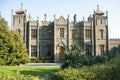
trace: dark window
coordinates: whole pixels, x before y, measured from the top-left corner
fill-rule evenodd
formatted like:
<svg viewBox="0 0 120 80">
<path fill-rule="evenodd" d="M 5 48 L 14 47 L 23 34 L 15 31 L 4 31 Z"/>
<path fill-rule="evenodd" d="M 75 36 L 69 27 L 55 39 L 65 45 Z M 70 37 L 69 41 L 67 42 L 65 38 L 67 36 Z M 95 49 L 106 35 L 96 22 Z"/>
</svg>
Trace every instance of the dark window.
<svg viewBox="0 0 120 80">
<path fill-rule="evenodd" d="M 100 32 L 101 35 L 101 39 L 103 39 L 103 29 L 101 29 Z"/>
<path fill-rule="evenodd" d="M 37 57 L 37 46 L 36 45 L 32 45 L 31 48 L 31 57 Z"/>
<path fill-rule="evenodd" d="M 72 39 L 75 39 L 75 30 L 72 30 Z"/>
<path fill-rule="evenodd" d="M 31 29 L 31 38 L 37 38 L 37 29 Z"/>
<path fill-rule="evenodd" d="M 101 23 L 102 25 L 102 21 L 101 19 Z"/>
<path fill-rule="evenodd" d="M 104 45 L 100 45 L 100 51 L 102 55 L 104 52 Z"/>
<path fill-rule="evenodd" d="M 20 23 L 20 18 L 19 20 L 19 25 Z"/>
<path fill-rule="evenodd" d="M 64 28 L 60 28 L 60 37 L 64 38 Z"/>
<path fill-rule="evenodd" d="M 91 30 L 90 29 L 86 29 L 85 32 L 86 36 L 85 34 L 86 38 L 86 39 L 90 39 L 91 37 Z"/>
<path fill-rule="evenodd" d="M 51 55 L 51 45 L 47 45 L 47 56 L 50 57 Z"/>
<path fill-rule="evenodd" d="M 52 30 L 48 29 L 47 34 L 47 38 L 50 39 L 51 37 L 51 31 Z"/>
<path fill-rule="evenodd" d="M 86 54 L 88 55 L 92 55 L 91 50 L 91 46 L 90 45 L 86 45 Z"/>
</svg>

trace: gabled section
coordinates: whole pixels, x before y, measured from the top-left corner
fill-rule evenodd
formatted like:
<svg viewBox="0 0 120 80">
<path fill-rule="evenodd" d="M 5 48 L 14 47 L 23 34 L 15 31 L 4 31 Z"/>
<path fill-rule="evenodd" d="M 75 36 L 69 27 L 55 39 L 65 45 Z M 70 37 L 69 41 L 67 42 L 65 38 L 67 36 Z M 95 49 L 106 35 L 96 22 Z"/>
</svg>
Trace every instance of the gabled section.
<svg viewBox="0 0 120 80">
<path fill-rule="evenodd" d="M 58 20 L 56 20 L 56 24 L 65 25 L 67 25 L 67 20 L 65 20 L 65 19 L 62 15 L 61 18 L 60 16 Z"/>
</svg>

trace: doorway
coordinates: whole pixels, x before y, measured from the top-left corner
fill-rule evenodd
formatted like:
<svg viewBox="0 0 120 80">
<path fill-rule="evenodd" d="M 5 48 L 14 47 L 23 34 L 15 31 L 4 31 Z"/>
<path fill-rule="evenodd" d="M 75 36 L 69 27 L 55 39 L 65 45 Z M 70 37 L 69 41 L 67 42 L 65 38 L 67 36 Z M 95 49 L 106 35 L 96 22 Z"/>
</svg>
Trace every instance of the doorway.
<svg viewBox="0 0 120 80">
<path fill-rule="evenodd" d="M 62 61 L 64 56 L 64 50 L 66 50 L 62 47 L 59 47 L 58 50 L 59 57 L 59 61 Z"/>
</svg>

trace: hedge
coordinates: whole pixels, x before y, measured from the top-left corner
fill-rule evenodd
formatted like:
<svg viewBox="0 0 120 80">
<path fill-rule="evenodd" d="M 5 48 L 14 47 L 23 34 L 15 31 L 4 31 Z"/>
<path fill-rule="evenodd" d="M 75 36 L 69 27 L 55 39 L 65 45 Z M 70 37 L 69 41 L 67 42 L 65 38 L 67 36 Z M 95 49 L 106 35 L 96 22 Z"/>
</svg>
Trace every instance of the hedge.
<svg viewBox="0 0 120 80">
<path fill-rule="evenodd" d="M 53 75 L 50 79 L 51 80 L 120 80 L 120 55 L 116 57 L 115 58 L 110 60 L 109 62 L 102 64 L 98 64 L 91 66 L 87 66 L 80 68 L 76 69 L 72 68 L 68 68 L 55 73 Z"/>
<path fill-rule="evenodd" d="M 4 75 L 0 76 L 0 80 L 41 80 L 37 77 L 34 77 L 30 75 L 26 75 L 25 77 L 25 75 L 17 74 L 16 76 L 8 75 Z"/>
</svg>

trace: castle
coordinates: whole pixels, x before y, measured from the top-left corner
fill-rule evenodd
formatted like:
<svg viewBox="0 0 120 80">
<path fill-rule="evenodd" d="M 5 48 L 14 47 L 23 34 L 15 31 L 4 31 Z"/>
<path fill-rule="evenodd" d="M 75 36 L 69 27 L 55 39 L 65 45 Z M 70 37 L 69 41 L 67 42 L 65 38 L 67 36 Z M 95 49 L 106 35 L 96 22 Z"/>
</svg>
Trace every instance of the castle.
<svg viewBox="0 0 120 80">
<path fill-rule="evenodd" d="M 65 48 L 70 49 L 72 44 L 75 43 L 81 48 L 85 50 L 87 55 L 100 55 L 104 53 L 106 53 L 114 47 L 119 45 L 120 44 L 120 40 L 117 40 L 109 39 L 108 28 L 108 13 L 106 10 L 106 16 L 99 8 L 99 6 L 97 6 L 97 10 L 94 11 L 93 15 L 91 15 L 89 16 L 87 21 L 84 20 L 84 17 L 82 21 L 77 22 L 76 17 L 76 13 L 73 18 L 74 20 L 75 21 L 70 21 L 69 18 L 69 14 L 67 19 L 66 19 L 62 16 L 61 16 L 57 19 L 54 14 L 54 20 L 52 21 L 47 21 L 46 16 L 48 15 L 44 14 L 44 21 L 40 21 L 39 18 L 36 21 L 32 19 L 33 18 L 29 15 L 27 15 L 26 10 L 23 9 L 21 5 L 21 8 L 17 10 L 16 11 L 14 15 L 13 10 L 12 11 L 12 29 L 16 32 L 20 33 L 22 36 L 23 40 L 25 43 L 28 50 L 28 54 L 30 58 L 43 58 L 48 57 L 54 60 L 54 62 L 59 62 L 63 59 L 64 55 L 64 50 L 67 49 Z"/>
</svg>

